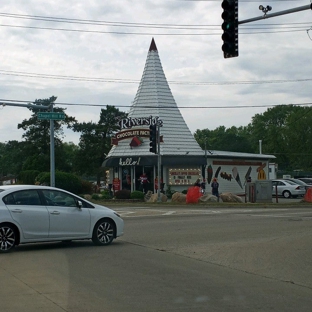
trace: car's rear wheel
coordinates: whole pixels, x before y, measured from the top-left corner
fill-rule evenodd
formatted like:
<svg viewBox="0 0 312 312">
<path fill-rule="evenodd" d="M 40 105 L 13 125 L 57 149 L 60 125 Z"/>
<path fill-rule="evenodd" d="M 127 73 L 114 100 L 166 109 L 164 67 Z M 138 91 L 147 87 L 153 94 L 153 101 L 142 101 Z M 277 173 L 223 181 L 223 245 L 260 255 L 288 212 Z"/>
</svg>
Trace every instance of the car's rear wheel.
<svg viewBox="0 0 312 312">
<path fill-rule="evenodd" d="M 284 191 L 283 193 L 283 197 L 286 198 L 290 198 L 291 197 L 291 193 L 288 191 Z"/>
<path fill-rule="evenodd" d="M 98 222 L 95 226 L 93 232 L 92 240 L 95 245 L 97 245 L 102 246 L 111 244 L 111 243 L 115 237 L 115 227 L 114 223 L 110 220 L 106 219 L 103 219 Z"/>
<path fill-rule="evenodd" d="M 5 253 L 10 251 L 15 247 L 16 243 L 17 236 L 15 230 L 11 225 L 7 224 L 3 224 L 1 225 L 0 226 L 0 253 Z"/>
</svg>

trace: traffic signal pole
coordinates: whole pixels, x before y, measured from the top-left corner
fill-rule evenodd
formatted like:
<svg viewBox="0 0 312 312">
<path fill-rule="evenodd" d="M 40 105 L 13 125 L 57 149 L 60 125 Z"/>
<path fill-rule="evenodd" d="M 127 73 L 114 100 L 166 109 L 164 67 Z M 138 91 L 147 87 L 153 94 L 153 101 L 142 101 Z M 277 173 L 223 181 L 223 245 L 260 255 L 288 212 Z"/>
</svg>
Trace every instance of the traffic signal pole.
<svg viewBox="0 0 312 312">
<path fill-rule="evenodd" d="M 160 126 L 161 125 L 157 124 L 157 143 L 158 161 L 158 177 L 157 181 L 158 197 L 157 201 L 160 202 L 161 202 L 160 186 L 161 182 L 161 162 L 160 145 Z"/>
<path fill-rule="evenodd" d="M 284 15 L 301 11 L 306 10 L 312 10 L 312 3 L 309 5 L 307 5 L 291 9 L 285 10 L 278 12 L 274 13 L 266 14 L 263 16 L 252 18 L 237 22 L 239 23 L 237 24 L 243 24 L 252 22 L 260 20 L 274 17 Z"/>
<path fill-rule="evenodd" d="M 158 179 L 157 183 L 158 197 L 158 202 L 162 201 L 161 200 L 160 190 L 161 176 L 161 163 L 160 144 L 160 138 L 161 140 L 160 131 L 160 127 L 159 123 L 153 125 L 150 125 L 149 129 L 150 133 L 150 141 L 149 145 L 150 145 L 149 151 L 152 153 L 156 154 L 158 156 L 157 167 L 157 175 Z"/>
<path fill-rule="evenodd" d="M 238 48 L 238 25 L 244 24 L 256 21 L 274 17 L 284 15 L 301 11 L 306 10 L 312 10 L 312 2 L 311 4 L 274 13 L 267 14 L 268 11 L 271 11 L 272 7 L 268 6 L 264 8 L 261 4 L 259 7 L 265 14 L 261 16 L 240 21 L 238 21 L 238 0 L 222 0 L 221 7 L 223 8 L 223 12 L 221 16 L 223 20 L 222 26 L 221 27 L 223 31 L 222 38 L 223 42 L 222 49 L 225 58 L 237 57 L 239 53 Z"/>
</svg>

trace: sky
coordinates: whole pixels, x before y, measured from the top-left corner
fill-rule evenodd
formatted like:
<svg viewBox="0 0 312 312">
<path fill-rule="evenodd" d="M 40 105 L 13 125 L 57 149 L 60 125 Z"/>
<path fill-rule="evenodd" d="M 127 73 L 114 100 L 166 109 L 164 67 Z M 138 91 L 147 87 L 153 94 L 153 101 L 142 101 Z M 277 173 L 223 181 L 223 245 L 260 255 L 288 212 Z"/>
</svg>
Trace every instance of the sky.
<svg viewBox="0 0 312 312">
<path fill-rule="evenodd" d="M 239 57 L 224 59 L 222 49 L 222 17 L 221 0 L 194 1 L 190 0 L 90 0 L 86 1 L 78 0 L 10 0 L 0 4 L 0 102 L 27 103 L 56 96 L 56 106 L 65 108 L 68 115 L 75 117 L 78 122 L 98 122 L 101 109 L 111 104 L 123 111 L 128 112 L 136 94 L 143 71 L 152 37 L 155 41 L 164 72 L 175 100 L 191 132 L 206 129 L 213 130 L 220 126 L 228 128 L 248 125 L 256 114 L 262 114 L 270 107 L 285 104 L 311 105 L 312 12 L 308 10 L 239 25 Z M 0 106 L 0 142 L 15 140 L 21 141 L 24 130 L 16 128 L 18 124 L 32 115 L 25 107 Z M 239 21 L 265 15 L 259 9 L 259 5 L 271 5 L 273 13 L 308 5 L 310 0 L 280 1 L 268 1 L 240 0 L 239 5 Z M 64 141 L 78 144 L 80 135 L 65 129 Z"/>
</svg>

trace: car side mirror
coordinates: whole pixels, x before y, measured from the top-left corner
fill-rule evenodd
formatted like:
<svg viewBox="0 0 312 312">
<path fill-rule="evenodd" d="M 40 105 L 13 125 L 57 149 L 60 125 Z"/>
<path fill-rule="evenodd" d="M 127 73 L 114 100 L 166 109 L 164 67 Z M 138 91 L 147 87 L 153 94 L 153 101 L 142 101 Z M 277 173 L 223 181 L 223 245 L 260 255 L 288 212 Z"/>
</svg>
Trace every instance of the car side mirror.
<svg viewBox="0 0 312 312">
<path fill-rule="evenodd" d="M 79 199 L 77 202 L 77 205 L 80 210 L 81 208 L 82 210 L 82 203 Z"/>
</svg>

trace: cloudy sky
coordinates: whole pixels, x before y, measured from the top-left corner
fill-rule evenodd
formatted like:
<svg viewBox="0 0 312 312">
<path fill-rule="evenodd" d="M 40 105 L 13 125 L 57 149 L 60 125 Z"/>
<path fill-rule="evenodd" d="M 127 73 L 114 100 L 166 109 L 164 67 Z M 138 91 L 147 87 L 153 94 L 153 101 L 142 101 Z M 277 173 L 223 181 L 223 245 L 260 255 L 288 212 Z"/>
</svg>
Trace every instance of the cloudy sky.
<svg viewBox="0 0 312 312">
<path fill-rule="evenodd" d="M 222 125 L 226 127 L 247 125 L 255 114 L 264 112 L 269 107 L 282 104 L 312 104 L 311 96 L 312 12 L 308 10 L 245 24 L 239 26 L 239 58 L 223 59 L 221 33 L 222 15 L 221 0 L 194 1 L 190 0 L 83 0 L 11 0 L 2 2 L 0 8 L 0 101 L 32 101 L 56 96 L 60 107 L 66 108 L 67 114 L 73 116 L 80 122 L 99 121 L 100 106 L 113 105 L 127 112 L 135 96 L 143 71 L 151 39 L 154 37 L 165 74 L 177 104 L 192 133 L 199 129 L 214 129 Z M 24 130 L 17 130 L 17 124 L 31 116 L 27 108 L 0 106 L 0 142 L 11 140 L 20 140 Z M 309 5 L 309 0 L 259 2 L 252 0 L 240 0 L 239 5 L 239 21 L 264 15 L 259 9 L 259 4 L 272 6 L 272 13 Z M 78 143 L 80 135 L 67 130 L 65 140 Z"/>
</svg>

